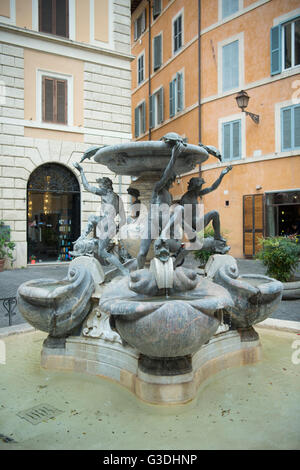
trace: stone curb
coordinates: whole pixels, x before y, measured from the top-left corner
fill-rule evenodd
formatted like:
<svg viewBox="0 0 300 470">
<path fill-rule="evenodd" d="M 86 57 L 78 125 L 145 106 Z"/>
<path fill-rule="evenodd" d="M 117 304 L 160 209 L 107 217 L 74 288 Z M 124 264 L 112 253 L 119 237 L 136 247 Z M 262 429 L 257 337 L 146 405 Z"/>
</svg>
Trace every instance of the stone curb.
<svg viewBox="0 0 300 470">
<path fill-rule="evenodd" d="M 36 329 L 28 324 L 24 323 L 21 323 L 23 324 L 13 325 L 14 326 L 0 328 L 0 338 L 1 338 L 13 335 L 19 334 L 36 331 Z"/>
<path fill-rule="evenodd" d="M 254 324 L 254 328 L 258 327 L 259 328 L 261 327 L 264 328 L 282 330 L 282 331 L 299 332 L 300 334 L 300 322 L 296 321 L 292 321 L 276 319 L 269 318 L 259 323 L 255 325 Z"/>
</svg>

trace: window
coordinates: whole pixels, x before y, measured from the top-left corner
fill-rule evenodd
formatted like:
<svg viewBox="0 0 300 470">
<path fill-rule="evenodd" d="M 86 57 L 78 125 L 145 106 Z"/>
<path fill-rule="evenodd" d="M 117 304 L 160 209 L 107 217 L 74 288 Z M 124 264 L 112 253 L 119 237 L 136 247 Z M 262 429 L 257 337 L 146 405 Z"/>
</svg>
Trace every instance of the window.
<svg viewBox="0 0 300 470">
<path fill-rule="evenodd" d="M 288 24 L 283 25 L 283 68 L 286 69 L 293 67 L 300 64 L 300 18 L 295 21 L 287 23 Z"/>
<path fill-rule="evenodd" d="M 226 122 L 222 124 L 222 147 L 223 161 L 230 160 L 238 159 L 242 158 L 241 132 L 241 120 L 236 120 L 234 121 Z"/>
<path fill-rule="evenodd" d="M 182 111 L 183 109 L 183 73 L 177 73 L 175 78 L 170 82 L 169 87 L 169 103 L 170 117 L 172 117 L 178 112 Z"/>
<path fill-rule="evenodd" d="M 229 16 L 230 16 L 239 10 L 239 0 L 222 0 L 222 17 L 223 19 Z"/>
<path fill-rule="evenodd" d="M 164 118 L 164 90 L 162 86 L 159 90 L 150 97 L 150 128 L 156 127 L 158 125 L 163 122 Z"/>
<path fill-rule="evenodd" d="M 145 116 L 146 118 L 145 111 L 145 102 L 142 102 L 140 105 L 135 108 L 135 136 L 136 138 L 145 133 L 146 128 L 145 125 Z"/>
<path fill-rule="evenodd" d="M 162 63 L 162 36 L 161 34 L 154 37 L 153 51 L 154 55 L 153 65 L 154 67 L 154 71 L 158 70 L 161 67 Z"/>
<path fill-rule="evenodd" d="M 62 124 L 67 124 L 67 80 L 60 79 L 56 79 L 52 77 L 43 76 L 42 81 L 42 121 L 47 122 Z"/>
<path fill-rule="evenodd" d="M 183 18 L 182 14 L 179 14 L 173 21 L 173 52 L 175 53 L 180 50 L 183 44 Z"/>
<path fill-rule="evenodd" d="M 237 40 L 226 45 L 222 49 L 222 88 L 223 92 L 239 87 L 239 41 Z"/>
<path fill-rule="evenodd" d="M 144 70 L 145 66 L 144 59 L 144 53 L 142 53 L 138 58 L 138 84 L 142 83 L 144 80 Z"/>
<path fill-rule="evenodd" d="M 146 29 L 146 9 L 144 9 L 140 16 L 134 21 L 134 40 L 136 41 L 142 34 Z"/>
<path fill-rule="evenodd" d="M 64 37 L 69 37 L 69 30 L 68 25 L 69 21 L 68 0 L 39 0 L 39 31 L 53 34 Z"/>
<path fill-rule="evenodd" d="M 284 70 L 300 65 L 300 19 L 299 17 L 291 21 L 275 26 L 271 29 L 271 75 L 280 73 Z"/>
<path fill-rule="evenodd" d="M 160 14 L 162 9 L 161 0 L 154 0 L 153 3 L 153 19 L 156 19 Z"/>
<path fill-rule="evenodd" d="M 295 105 L 287 107 L 281 109 L 281 150 L 284 151 L 292 150 L 300 148 L 300 105 Z"/>
</svg>

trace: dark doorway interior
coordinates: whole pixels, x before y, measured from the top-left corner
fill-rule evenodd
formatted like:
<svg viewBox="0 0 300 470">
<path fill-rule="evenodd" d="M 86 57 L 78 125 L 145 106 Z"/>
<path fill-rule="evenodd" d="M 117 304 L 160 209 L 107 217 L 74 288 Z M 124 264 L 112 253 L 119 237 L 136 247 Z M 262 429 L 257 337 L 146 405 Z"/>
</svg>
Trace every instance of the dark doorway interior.
<svg viewBox="0 0 300 470">
<path fill-rule="evenodd" d="M 288 236 L 296 233 L 300 234 L 300 191 L 288 191 L 286 192 L 279 192 L 266 194 L 266 220 L 267 236 Z"/>
<path fill-rule="evenodd" d="M 68 261 L 72 258 L 69 253 L 73 247 L 72 243 L 80 236 L 80 188 L 77 180 L 70 170 L 59 164 L 46 164 L 41 166 L 33 172 L 28 183 L 27 199 L 28 201 L 28 222 L 27 226 L 28 254 L 28 262 L 34 257 L 37 262 L 54 261 Z"/>
</svg>

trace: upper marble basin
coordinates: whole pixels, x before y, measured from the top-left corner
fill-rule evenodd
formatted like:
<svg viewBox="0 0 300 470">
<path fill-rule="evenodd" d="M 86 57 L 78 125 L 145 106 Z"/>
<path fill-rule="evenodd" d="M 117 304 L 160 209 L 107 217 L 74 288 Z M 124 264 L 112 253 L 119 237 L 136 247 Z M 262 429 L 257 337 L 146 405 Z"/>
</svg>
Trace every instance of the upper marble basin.
<svg viewBox="0 0 300 470">
<path fill-rule="evenodd" d="M 119 175 L 138 176 L 147 172 L 156 172 L 160 174 L 166 167 L 171 157 L 171 146 L 163 141 L 147 141 L 145 142 L 132 142 L 104 147 L 98 150 L 94 157 L 95 161 L 108 167 L 114 173 Z M 178 158 L 175 164 L 175 173 L 179 175 L 192 170 L 199 164 L 207 160 L 209 156 L 205 149 L 195 145 L 187 144 L 184 150 Z"/>
</svg>

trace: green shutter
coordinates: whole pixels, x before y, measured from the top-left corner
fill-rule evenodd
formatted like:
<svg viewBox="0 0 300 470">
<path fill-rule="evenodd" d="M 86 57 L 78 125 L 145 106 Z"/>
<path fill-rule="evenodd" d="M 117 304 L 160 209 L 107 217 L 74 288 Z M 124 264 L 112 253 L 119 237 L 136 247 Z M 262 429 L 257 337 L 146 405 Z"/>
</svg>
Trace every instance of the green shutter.
<svg viewBox="0 0 300 470">
<path fill-rule="evenodd" d="M 183 77 L 182 73 L 177 73 L 176 75 L 177 93 L 177 112 L 181 111 L 183 108 Z"/>
<path fill-rule="evenodd" d="M 154 38 L 154 70 L 156 70 L 161 67 L 162 61 L 162 39 L 161 35 L 159 35 Z"/>
<path fill-rule="evenodd" d="M 271 29 L 271 53 L 270 51 L 271 59 L 271 75 L 273 75 L 277 74 L 281 72 L 281 25 L 279 25 L 272 28 Z"/>
<path fill-rule="evenodd" d="M 141 133 L 144 134 L 146 130 L 146 114 L 145 103 L 144 101 L 141 105 Z"/>
<path fill-rule="evenodd" d="M 135 137 L 137 138 L 139 135 L 139 107 L 135 108 Z"/>
<path fill-rule="evenodd" d="M 155 96 L 153 95 L 151 95 L 149 101 L 149 111 L 150 115 L 149 116 L 150 128 L 156 127 L 155 126 Z"/>
<path fill-rule="evenodd" d="M 174 80 L 170 82 L 169 87 L 169 105 L 170 117 L 173 117 L 175 114 L 175 80 Z"/>
<path fill-rule="evenodd" d="M 158 122 L 159 124 L 163 122 L 164 120 L 164 91 L 163 87 L 161 87 L 158 92 Z"/>
<path fill-rule="evenodd" d="M 241 122 L 239 119 L 238 121 L 232 122 L 232 159 L 237 159 L 241 158 Z"/>
<path fill-rule="evenodd" d="M 161 12 L 161 0 L 154 0 L 153 3 L 153 18 L 155 19 Z"/>
<path fill-rule="evenodd" d="M 223 92 L 230 90 L 239 86 L 239 41 L 237 40 L 233 42 L 228 44 L 222 48 L 222 63 L 223 85 Z"/>
<path fill-rule="evenodd" d="M 138 37 L 138 22 L 136 19 L 134 22 L 134 41 L 136 41 Z"/>
<path fill-rule="evenodd" d="M 292 110 L 289 106 L 289 108 L 286 108 L 281 111 L 282 123 L 282 151 L 289 150 L 292 148 Z"/>
<path fill-rule="evenodd" d="M 222 0 L 222 18 L 224 18 L 233 14 L 239 10 L 239 0 Z"/>
<path fill-rule="evenodd" d="M 300 146 L 300 106 L 296 106 L 295 108 L 294 106 L 294 148 L 299 148 Z"/>
<path fill-rule="evenodd" d="M 230 160 L 231 156 L 231 147 L 230 143 L 231 137 L 231 127 L 230 123 L 227 123 L 223 124 L 223 160 Z"/>
<path fill-rule="evenodd" d="M 141 21 L 141 32 L 143 33 L 146 29 L 146 10 L 145 8 L 142 14 Z"/>
</svg>

